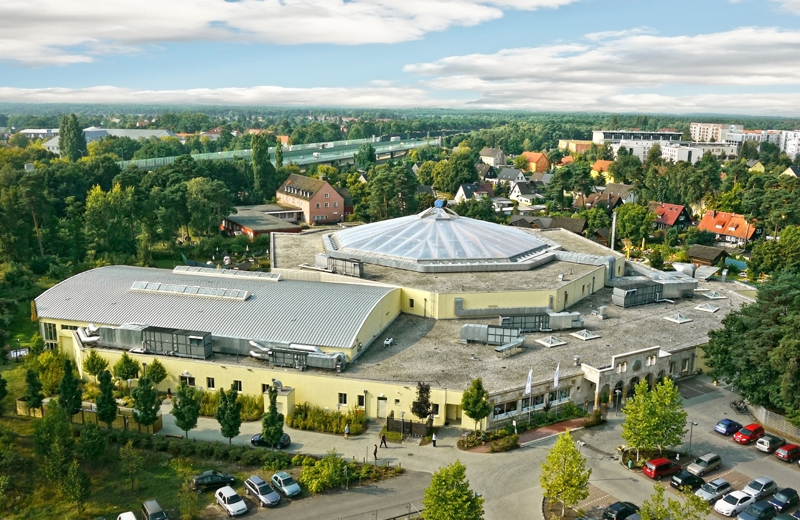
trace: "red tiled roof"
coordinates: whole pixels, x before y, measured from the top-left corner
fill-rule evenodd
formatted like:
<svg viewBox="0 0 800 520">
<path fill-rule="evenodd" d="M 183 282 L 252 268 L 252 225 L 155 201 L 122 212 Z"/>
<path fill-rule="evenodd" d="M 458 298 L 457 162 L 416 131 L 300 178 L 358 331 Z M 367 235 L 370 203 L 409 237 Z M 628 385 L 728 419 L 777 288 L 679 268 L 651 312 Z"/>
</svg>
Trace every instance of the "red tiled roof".
<svg viewBox="0 0 800 520">
<path fill-rule="evenodd" d="M 685 208 L 685 206 L 681 205 L 653 202 L 649 202 L 649 210 L 658 214 L 658 218 L 655 222 L 658 224 L 663 224 L 669 226 L 674 226 Z"/>
<path fill-rule="evenodd" d="M 559 164 L 560 165 L 564 166 L 565 165 L 571 164 L 575 161 L 574 160 L 571 156 L 566 156 L 562 158 Z"/>
<path fill-rule="evenodd" d="M 601 172 L 605 171 L 609 171 L 609 167 L 613 162 L 614 161 L 602 160 L 598 160 L 593 164 L 592 169 L 594 171 Z"/>
<path fill-rule="evenodd" d="M 544 153 L 538 152 L 523 152 L 521 155 L 526 158 L 529 162 L 537 162 L 542 158 L 547 159 L 546 155 Z"/>
<path fill-rule="evenodd" d="M 753 223 L 749 224 L 743 216 L 735 214 L 716 211 L 712 210 L 706 212 L 698 226 L 699 230 L 715 233 L 720 235 L 731 236 L 738 238 L 744 238 L 751 239 L 755 232 L 756 227 Z"/>
</svg>

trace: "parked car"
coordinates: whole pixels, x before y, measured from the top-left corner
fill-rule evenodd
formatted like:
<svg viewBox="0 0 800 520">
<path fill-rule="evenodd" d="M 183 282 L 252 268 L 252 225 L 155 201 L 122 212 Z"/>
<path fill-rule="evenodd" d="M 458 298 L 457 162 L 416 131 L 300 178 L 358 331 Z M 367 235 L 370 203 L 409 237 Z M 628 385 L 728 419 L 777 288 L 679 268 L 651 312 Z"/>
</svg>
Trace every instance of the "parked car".
<svg viewBox="0 0 800 520">
<path fill-rule="evenodd" d="M 693 491 L 699 488 L 705 483 L 704 479 L 685 470 L 681 470 L 673 476 L 669 484 L 674 488 L 681 490 L 688 488 Z"/>
<path fill-rule="evenodd" d="M 783 512 L 784 510 L 796 505 L 800 504 L 800 497 L 795 489 L 791 488 L 784 488 L 784 489 L 777 491 L 769 501 L 775 508 L 779 512 Z"/>
<path fill-rule="evenodd" d="M 269 444 L 263 439 L 262 434 L 258 434 L 254 435 L 251 439 L 251 445 L 259 447 L 271 447 L 281 449 L 288 447 L 291 443 L 291 439 L 288 434 L 284 433 L 281 438 L 278 444 L 274 446 L 269 446 Z"/>
<path fill-rule="evenodd" d="M 742 491 L 733 491 L 726 495 L 715 503 L 714 510 L 719 513 L 725 516 L 731 517 L 739 513 L 744 510 L 755 501 L 754 497 Z"/>
<path fill-rule="evenodd" d="M 142 520 L 167 520 L 168 518 L 166 514 L 163 509 L 155 499 L 145 501 L 142 505 L 141 512 Z"/>
<path fill-rule="evenodd" d="M 248 512 L 248 507 L 239 494 L 230 486 L 225 486 L 216 491 L 215 497 L 218 504 L 223 507 L 229 516 L 238 516 Z"/>
<path fill-rule="evenodd" d="M 245 482 L 245 489 L 247 494 L 256 498 L 262 506 L 268 507 L 272 507 L 276 505 L 280 502 L 280 496 L 274 488 L 268 483 L 258 476 L 255 475 L 248 478 Z"/>
<path fill-rule="evenodd" d="M 791 462 L 795 460 L 800 459 L 800 446 L 793 444 L 787 444 L 775 450 L 774 455 L 782 460 L 787 462 Z"/>
<path fill-rule="evenodd" d="M 133 512 L 125 512 L 118 515 L 117 520 L 138 520 Z"/>
<path fill-rule="evenodd" d="M 787 513 L 778 513 L 778 514 L 775 518 L 775 520 L 794 520 L 795 517 Z M 800 510 L 795 513 L 798 514 L 798 518 L 800 518 Z"/>
<path fill-rule="evenodd" d="M 756 442 L 756 448 L 760 451 L 767 453 L 772 453 L 778 448 L 782 446 L 786 443 L 785 439 L 771 434 L 766 434 Z"/>
<path fill-rule="evenodd" d="M 751 505 L 738 515 L 738 520 L 770 520 L 774 518 L 777 513 L 774 507 L 768 501 L 759 501 Z"/>
<path fill-rule="evenodd" d="M 756 441 L 765 435 L 765 431 L 763 427 L 756 423 L 752 423 L 739 430 L 734 436 L 734 440 L 740 444 L 749 444 Z"/>
<path fill-rule="evenodd" d="M 743 426 L 739 423 L 730 419 L 722 419 L 715 425 L 714 430 L 719 433 L 726 436 L 734 434 L 739 431 Z"/>
<path fill-rule="evenodd" d="M 679 464 L 666 458 L 658 458 L 648 461 L 643 468 L 643 473 L 653 479 L 659 480 L 663 477 L 672 475 L 676 473 L 681 469 Z"/>
<path fill-rule="evenodd" d="M 701 486 L 695 493 L 698 496 L 704 499 L 710 504 L 712 504 L 725 495 L 733 491 L 733 488 L 729 482 L 721 478 L 717 478 Z"/>
<path fill-rule="evenodd" d="M 702 476 L 711 471 L 720 467 L 721 463 L 721 459 L 719 455 L 712 453 L 708 453 L 695 459 L 686 469 L 688 472 L 698 476 Z"/>
<path fill-rule="evenodd" d="M 791 516 L 793 519 L 800 520 L 800 509 L 799 509 L 793 513 L 792 514 Z"/>
<path fill-rule="evenodd" d="M 777 490 L 777 486 L 774 480 L 766 476 L 762 476 L 749 482 L 742 491 L 752 496 L 757 500 L 770 496 Z"/>
<path fill-rule="evenodd" d="M 197 475 L 193 476 L 192 481 L 192 489 L 201 492 L 211 489 L 219 488 L 228 485 L 233 484 L 235 479 L 232 475 L 224 474 L 215 470 L 209 470 Z"/>
<path fill-rule="evenodd" d="M 606 508 L 603 513 L 603 520 L 623 520 L 628 518 L 639 511 L 639 507 L 632 503 L 628 502 L 616 502 Z"/>
<path fill-rule="evenodd" d="M 271 482 L 275 487 L 288 497 L 296 496 L 302 491 L 298 483 L 287 473 L 283 471 L 280 471 L 272 475 Z"/>
</svg>

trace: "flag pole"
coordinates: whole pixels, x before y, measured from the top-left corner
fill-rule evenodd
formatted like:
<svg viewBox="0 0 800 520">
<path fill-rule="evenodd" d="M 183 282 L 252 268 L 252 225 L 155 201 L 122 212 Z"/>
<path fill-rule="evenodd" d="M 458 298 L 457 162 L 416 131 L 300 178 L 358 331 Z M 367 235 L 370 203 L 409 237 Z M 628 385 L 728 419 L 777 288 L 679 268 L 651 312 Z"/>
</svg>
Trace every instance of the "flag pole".
<svg viewBox="0 0 800 520">
<path fill-rule="evenodd" d="M 532 401 L 531 388 L 532 368 L 532 364 L 530 367 L 528 379 L 526 387 L 526 393 L 529 397 L 529 408 L 528 427 L 530 427 L 531 421 L 531 413 L 533 405 Z"/>
</svg>

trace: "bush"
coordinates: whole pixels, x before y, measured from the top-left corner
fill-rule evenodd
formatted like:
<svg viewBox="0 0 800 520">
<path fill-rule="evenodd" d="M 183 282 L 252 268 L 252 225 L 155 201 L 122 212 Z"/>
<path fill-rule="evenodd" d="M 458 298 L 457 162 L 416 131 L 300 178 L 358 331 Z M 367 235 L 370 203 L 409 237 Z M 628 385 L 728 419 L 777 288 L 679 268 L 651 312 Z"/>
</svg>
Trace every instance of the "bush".
<svg viewBox="0 0 800 520">
<path fill-rule="evenodd" d="M 518 442 L 519 438 L 518 434 L 513 434 L 503 437 L 502 439 L 492 442 L 490 446 L 490 452 L 495 453 L 500 452 L 504 452 L 512 450 L 520 447 Z"/>
<path fill-rule="evenodd" d="M 269 472 L 283 470 L 289 468 L 292 462 L 292 456 L 286 453 L 278 451 L 269 451 L 265 457 L 263 457 L 264 461 L 263 466 L 264 471 Z"/>
<path fill-rule="evenodd" d="M 254 449 L 246 449 L 241 455 L 239 460 L 240 464 L 250 466 L 257 466 L 262 465 L 263 454 L 260 450 Z"/>
<path fill-rule="evenodd" d="M 482 442 L 483 433 L 479 431 L 474 433 L 474 431 L 469 433 L 467 437 L 463 437 L 458 440 L 457 445 L 458 449 L 467 450 L 473 447 L 480 445 Z"/>
<path fill-rule="evenodd" d="M 345 483 L 345 468 L 347 464 L 341 456 L 334 448 L 326 454 L 323 458 L 317 461 L 312 465 L 304 465 L 301 474 L 299 481 L 307 486 L 312 493 L 319 493 L 329 489 L 341 486 Z"/>
<path fill-rule="evenodd" d="M 242 404 L 241 412 L 240 414 L 243 421 L 256 421 L 260 420 L 264 414 L 264 400 L 263 395 L 255 396 L 244 394 L 239 394 L 237 401 Z"/>
<path fill-rule="evenodd" d="M 294 466 L 300 466 L 304 465 L 304 463 L 307 457 L 305 455 L 301 454 L 296 454 L 291 460 L 291 464 Z"/>
<path fill-rule="evenodd" d="M 604 410 L 597 406 L 590 415 L 585 418 L 582 425 L 586 428 L 597 426 L 606 423 L 606 415 Z"/>
<path fill-rule="evenodd" d="M 350 436 L 360 435 L 366 430 L 366 417 L 362 410 L 349 410 L 344 414 L 338 410 L 332 411 L 325 410 L 317 406 L 305 404 L 300 404 L 295 406 L 295 413 L 288 415 L 285 420 L 286 426 L 297 429 L 339 434 L 343 434 L 345 425 L 350 424 Z"/>
<path fill-rule="evenodd" d="M 391 432 L 386 430 L 386 426 L 381 430 L 380 435 L 385 435 L 387 440 L 388 441 L 401 443 L 404 439 L 404 435 L 399 432 Z"/>
</svg>

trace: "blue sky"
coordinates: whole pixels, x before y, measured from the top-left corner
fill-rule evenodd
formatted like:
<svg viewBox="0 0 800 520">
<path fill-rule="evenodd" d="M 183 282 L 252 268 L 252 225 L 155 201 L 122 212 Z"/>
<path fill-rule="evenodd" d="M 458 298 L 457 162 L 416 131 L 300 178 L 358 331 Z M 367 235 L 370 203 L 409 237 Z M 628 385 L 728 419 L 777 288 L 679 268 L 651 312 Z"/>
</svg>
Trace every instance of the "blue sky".
<svg viewBox="0 0 800 520">
<path fill-rule="evenodd" d="M 138 0 L 134 2 L 31 0 L 5 0 L 0 5 L 0 101 L 251 104 L 377 107 L 432 107 L 591 111 L 764 114 L 793 116 L 800 114 L 800 0 L 674 0 L 670 2 L 599 0 L 328 0 Z"/>
</svg>

